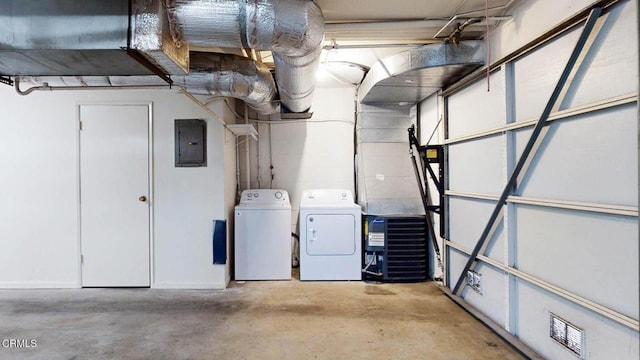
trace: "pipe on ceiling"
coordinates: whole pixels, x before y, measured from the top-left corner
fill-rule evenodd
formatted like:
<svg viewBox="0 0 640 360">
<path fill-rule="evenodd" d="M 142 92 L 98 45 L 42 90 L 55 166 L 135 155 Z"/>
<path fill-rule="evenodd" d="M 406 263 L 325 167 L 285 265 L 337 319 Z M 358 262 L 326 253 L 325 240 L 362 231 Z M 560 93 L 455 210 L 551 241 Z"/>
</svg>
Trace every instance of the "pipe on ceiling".
<svg viewBox="0 0 640 360">
<path fill-rule="evenodd" d="M 509 0 L 506 4 L 485 9 L 476 10 L 458 14 L 454 15 L 445 25 L 441 27 L 439 31 L 434 35 L 434 39 L 441 39 L 440 34 L 455 21 L 459 19 L 466 20 L 465 16 L 470 16 L 475 14 L 482 13 L 487 11 L 492 11 L 506 9 L 512 5 L 516 0 Z M 445 38 L 449 38 L 448 34 Z M 489 20 L 488 18 L 484 20 Z"/>
<path fill-rule="evenodd" d="M 237 0 L 164 0 L 168 15 L 172 35 L 175 41 L 185 41 L 191 45 L 208 47 L 212 46 L 269 50 L 273 52 L 276 66 L 275 75 L 282 104 L 288 112 L 306 112 L 311 107 L 313 92 L 315 88 L 315 74 L 319 65 L 319 56 L 324 33 L 324 20 L 321 10 L 315 2 L 306 0 L 263 0 L 259 1 Z"/>
<path fill-rule="evenodd" d="M 231 97 L 242 100 L 258 112 L 264 114 L 270 114 L 276 112 L 278 108 L 275 83 L 268 68 L 263 64 L 240 56 L 227 54 L 190 52 L 190 70 L 188 75 L 178 75 L 172 76 L 174 84 L 192 94 Z M 58 76 L 56 77 L 15 77 L 15 86 L 16 92 L 21 95 L 27 95 L 35 91 L 120 89 L 124 88 L 133 89 L 157 88 L 168 89 L 168 85 L 156 76 L 91 76 L 87 77 L 75 76 Z M 20 84 L 28 82 L 35 86 L 21 91 Z"/>
<path fill-rule="evenodd" d="M 392 21 L 376 21 L 331 23 L 325 24 L 325 31 L 328 33 L 335 32 L 358 31 L 369 31 L 392 30 L 416 28 L 439 28 L 447 23 L 447 20 L 438 20 L 429 19 L 425 20 L 414 20 Z"/>
</svg>

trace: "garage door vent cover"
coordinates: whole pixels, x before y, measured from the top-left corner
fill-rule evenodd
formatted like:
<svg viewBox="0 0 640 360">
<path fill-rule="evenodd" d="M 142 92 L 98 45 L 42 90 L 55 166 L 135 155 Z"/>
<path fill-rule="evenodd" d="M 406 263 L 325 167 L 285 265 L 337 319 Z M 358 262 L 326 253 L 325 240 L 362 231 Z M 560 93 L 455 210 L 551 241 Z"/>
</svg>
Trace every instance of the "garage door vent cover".
<svg viewBox="0 0 640 360">
<path fill-rule="evenodd" d="M 584 331 L 552 313 L 550 315 L 550 337 L 557 342 L 574 353 L 582 359 L 584 359 Z"/>
</svg>

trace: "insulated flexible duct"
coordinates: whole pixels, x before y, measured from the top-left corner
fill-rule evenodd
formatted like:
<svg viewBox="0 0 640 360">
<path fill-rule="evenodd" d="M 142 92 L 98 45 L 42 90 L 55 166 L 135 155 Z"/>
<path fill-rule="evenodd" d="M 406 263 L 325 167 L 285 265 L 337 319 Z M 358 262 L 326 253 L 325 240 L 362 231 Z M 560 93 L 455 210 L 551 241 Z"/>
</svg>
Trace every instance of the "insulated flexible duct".
<svg viewBox="0 0 640 360">
<path fill-rule="evenodd" d="M 189 75 L 172 77 L 174 84 L 185 87 L 190 93 L 206 95 L 217 95 L 236 98 L 244 101 L 250 106 L 260 113 L 269 114 L 276 112 L 278 107 L 275 101 L 276 91 L 275 84 L 269 70 L 264 64 L 255 62 L 253 60 L 235 55 L 191 52 L 190 59 L 190 70 Z"/>
<path fill-rule="evenodd" d="M 260 50 L 270 50 L 274 53 L 276 78 L 283 107 L 293 112 L 304 112 L 310 108 L 315 84 L 315 75 L 318 65 L 324 31 L 324 21 L 321 10 L 314 1 L 302 0 L 165 0 L 172 35 L 175 42 L 187 42 L 191 45 L 206 47 L 220 47 L 249 48 Z"/>
</svg>

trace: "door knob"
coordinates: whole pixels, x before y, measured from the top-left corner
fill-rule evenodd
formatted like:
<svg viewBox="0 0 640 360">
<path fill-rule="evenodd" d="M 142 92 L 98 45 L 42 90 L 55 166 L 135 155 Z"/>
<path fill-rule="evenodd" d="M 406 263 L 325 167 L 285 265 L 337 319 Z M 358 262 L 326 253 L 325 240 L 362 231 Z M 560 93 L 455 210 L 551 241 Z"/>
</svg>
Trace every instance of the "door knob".
<svg viewBox="0 0 640 360">
<path fill-rule="evenodd" d="M 146 196 L 140 196 L 139 199 L 139 201 L 144 202 L 146 202 L 147 199 Z"/>
</svg>

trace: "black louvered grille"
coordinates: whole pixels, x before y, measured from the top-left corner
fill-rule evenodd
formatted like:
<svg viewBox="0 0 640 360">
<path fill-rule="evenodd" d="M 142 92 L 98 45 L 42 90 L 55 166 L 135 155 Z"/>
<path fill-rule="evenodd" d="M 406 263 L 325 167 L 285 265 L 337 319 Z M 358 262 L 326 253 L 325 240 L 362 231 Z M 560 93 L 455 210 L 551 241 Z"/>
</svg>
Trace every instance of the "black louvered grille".
<svg viewBox="0 0 640 360">
<path fill-rule="evenodd" d="M 387 240 L 385 252 L 386 254 L 386 267 L 385 280 L 390 281 L 415 281 L 426 280 L 427 274 L 426 226 L 424 217 L 391 217 L 387 219 Z"/>
</svg>

